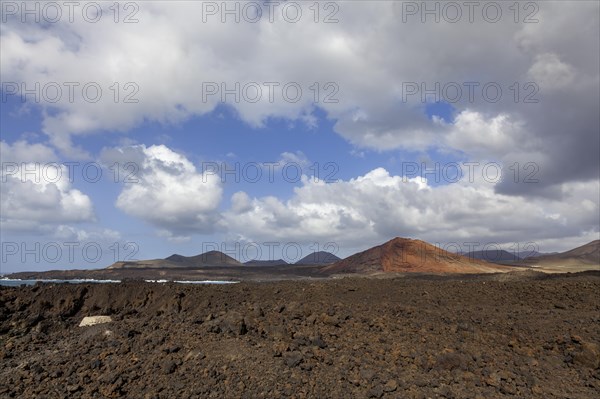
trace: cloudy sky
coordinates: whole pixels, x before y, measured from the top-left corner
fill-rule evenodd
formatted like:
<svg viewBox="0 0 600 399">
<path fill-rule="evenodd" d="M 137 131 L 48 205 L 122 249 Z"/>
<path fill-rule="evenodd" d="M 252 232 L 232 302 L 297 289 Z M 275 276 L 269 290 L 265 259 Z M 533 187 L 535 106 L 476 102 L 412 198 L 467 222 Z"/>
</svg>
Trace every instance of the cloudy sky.
<svg viewBox="0 0 600 399">
<path fill-rule="evenodd" d="M 600 7 L 598 1 L 486 2 L 356 1 L 240 2 L 142 1 L 132 2 L 28 2 L 3 1 L 0 36 L 2 189 L 1 194 L 2 271 L 103 267 L 117 260 L 165 257 L 173 253 L 191 255 L 217 248 L 241 260 L 279 258 L 294 261 L 314 250 L 327 250 L 343 257 L 398 236 L 418 238 L 444 246 L 479 249 L 497 244 L 509 250 L 563 251 L 599 238 L 600 108 Z"/>
</svg>

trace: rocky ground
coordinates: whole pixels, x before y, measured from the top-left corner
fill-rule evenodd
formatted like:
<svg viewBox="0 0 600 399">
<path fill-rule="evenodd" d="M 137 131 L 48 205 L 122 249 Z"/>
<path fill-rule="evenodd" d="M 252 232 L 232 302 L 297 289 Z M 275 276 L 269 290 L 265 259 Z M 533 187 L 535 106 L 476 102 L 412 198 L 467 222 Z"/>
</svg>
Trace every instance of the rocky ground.
<svg viewBox="0 0 600 399">
<path fill-rule="evenodd" d="M 292 280 L 307 278 L 326 278 L 330 275 L 322 272 L 323 265 L 282 265 L 277 266 L 208 266 L 193 268 L 112 268 L 85 270 L 57 270 L 38 272 L 21 272 L 10 274 L 8 278 L 25 280 L 56 279 L 66 280 L 73 279 L 120 280 L 158 280 L 165 279 L 174 281 L 181 280 L 216 280 L 239 281 L 269 281 Z"/>
<path fill-rule="evenodd" d="M 42 285 L 18 288 L 0 287 L 0 397 L 42 398 L 180 398 L 193 397 L 226 398 L 306 397 L 331 398 L 597 398 L 600 391 L 600 273 L 559 276 L 509 273 L 504 275 L 439 278 L 419 276 L 388 279 L 350 278 L 326 281 L 248 282 L 225 286 L 136 283 L 73 285 Z M 89 327 L 77 327 L 84 316 L 109 314 L 113 322 Z"/>
</svg>

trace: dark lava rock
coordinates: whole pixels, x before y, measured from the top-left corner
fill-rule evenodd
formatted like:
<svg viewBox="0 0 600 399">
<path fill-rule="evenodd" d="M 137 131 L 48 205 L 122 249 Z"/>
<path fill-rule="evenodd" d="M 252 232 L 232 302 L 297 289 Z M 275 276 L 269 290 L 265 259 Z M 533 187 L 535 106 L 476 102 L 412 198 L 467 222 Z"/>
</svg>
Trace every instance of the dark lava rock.
<svg viewBox="0 0 600 399">
<path fill-rule="evenodd" d="M 464 355 L 456 353 L 444 353 L 446 354 L 439 355 L 436 360 L 436 368 L 444 370 L 452 370 L 456 369 L 465 370 L 466 368 L 466 358 Z"/>
<path fill-rule="evenodd" d="M 180 351 L 180 346 L 171 346 L 169 347 L 163 348 L 163 352 L 167 353 L 168 354 L 172 353 L 176 353 Z"/>
<path fill-rule="evenodd" d="M 375 386 L 369 390 L 368 395 L 369 398 L 380 398 L 382 397 L 384 393 L 384 388 L 380 385 L 376 385 L 378 386 Z"/>
<path fill-rule="evenodd" d="M 171 361 L 167 361 L 163 364 L 162 368 L 164 373 L 167 374 L 171 374 L 176 370 L 177 366 L 175 362 Z"/>
<path fill-rule="evenodd" d="M 239 313 L 234 311 L 230 311 L 219 321 L 219 326 L 223 332 L 230 333 L 237 335 L 243 335 L 247 333 L 247 327 L 243 316 Z"/>
<path fill-rule="evenodd" d="M 360 374 L 361 378 L 366 379 L 364 380 L 370 381 L 374 378 L 375 374 L 375 372 L 373 369 L 364 367 L 360 369 Z"/>
<path fill-rule="evenodd" d="M 581 347 L 578 351 L 573 354 L 573 364 L 593 369 L 596 369 L 600 367 L 600 350 L 598 345 L 586 342 L 582 342 Z"/>
<path fill-rule="evenodd" d="M 467 276 L 403 276 L 399 278 L 353 278 L 329 280 L 304 280 L 234 284 L 226 286 L 188 286 L 134 282 L 77 286 L 62 284 L 46 284 L 35 287 L 0 287 L 0 398 L 177 398 L 181 397 L 232 398 L 296 397 L 301 398 L 524 398 L 595 398 L 600 388 L 599 349 L 600 274 L 549 275 L 536 281 L 517 273 L 508 280 L 505 275 Z M 76 327 L 83 316 L 102 313 L 108 308 L 114 318 L 108 335 L 104 335 L 107 326 Z M 45 335 L 37 331 L 42 322 L 49 325 Z M 556 302 L 563 303 L 568 311 L 555 309 Z M 178 312 L 169 311 L 175 297 Z M 35 324 L 40 313 L 44 319 Z"/>
<path fill-rule="evenodd" d="M 303 361 L 303 357 L 301 353 L 297 351 L 292 351 L 294 352 L 286 352 L 282 354 L 283 358 L 285 362 L 288 367 L 295 367 L 299 365 Z"/>
</svg>

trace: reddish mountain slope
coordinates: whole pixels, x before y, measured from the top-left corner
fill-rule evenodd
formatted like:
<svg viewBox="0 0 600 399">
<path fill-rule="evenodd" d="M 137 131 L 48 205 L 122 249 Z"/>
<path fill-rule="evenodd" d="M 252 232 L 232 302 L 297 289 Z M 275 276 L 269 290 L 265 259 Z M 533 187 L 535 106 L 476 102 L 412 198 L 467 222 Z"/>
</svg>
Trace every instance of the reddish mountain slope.
<svg viewBox="0 0 600 399">
<path fill-rule="evenodd" d="M 509 271 L 514 269 L 451 253 L 421 240 L 402 238 L 395 238 L 383 244 L 349 257 L 324 268 L 323 271 L 329 273 L 362 273 L 385 272 L 410 272 L 433 273 L 488 273 Z"/>
</svg>

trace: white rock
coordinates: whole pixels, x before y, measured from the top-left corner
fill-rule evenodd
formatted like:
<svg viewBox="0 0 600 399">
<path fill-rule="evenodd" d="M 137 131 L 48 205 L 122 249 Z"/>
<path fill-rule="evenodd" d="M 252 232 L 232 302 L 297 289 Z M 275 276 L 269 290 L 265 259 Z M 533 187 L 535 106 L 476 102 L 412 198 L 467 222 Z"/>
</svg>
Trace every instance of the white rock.
<svg viewBox="0 0 600 399">
<path fill-rule="evenodd" d="M 112 322 L 112 318 L 109 316 L 90 316 L 88 317 L 84 317 L 81 322 L 80 321 L 79 327 L 92 326 L 92 325 L 108 323 Z"/>
</svg>

